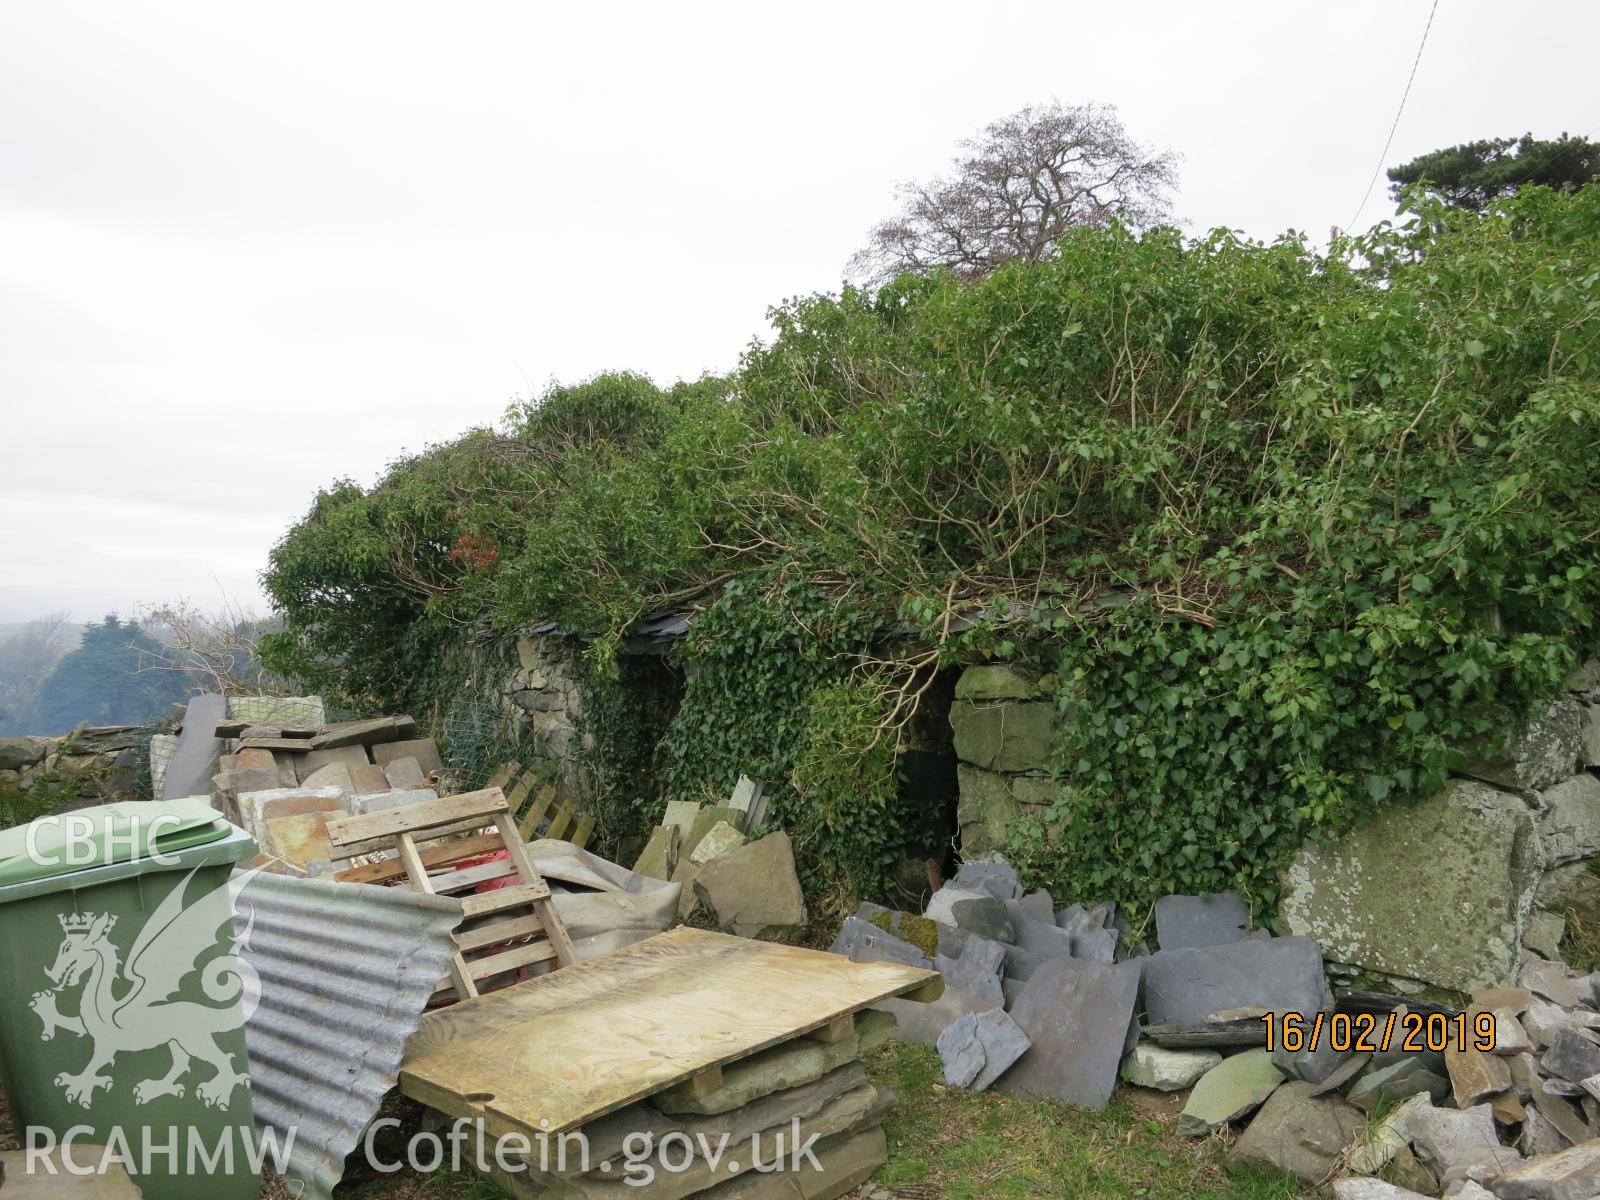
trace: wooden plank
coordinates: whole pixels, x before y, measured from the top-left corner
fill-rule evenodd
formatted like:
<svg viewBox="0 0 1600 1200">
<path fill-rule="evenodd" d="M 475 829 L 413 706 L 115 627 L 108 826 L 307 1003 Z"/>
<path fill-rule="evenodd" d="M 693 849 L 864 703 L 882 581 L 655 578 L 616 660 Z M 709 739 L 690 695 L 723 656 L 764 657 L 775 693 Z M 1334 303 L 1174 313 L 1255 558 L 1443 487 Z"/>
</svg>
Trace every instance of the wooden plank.
<svg viewBox="0 0 1600 1200">
<path fill-rule="evenodd" d="M 594 829 L 595 821 L 592 815 L 586 814 L 581 818 L 573 835 L 570 840 L 571 844 L 578 848 L 583 848 L 587 843 Z"/>
<path fill-rule="evenodd" d="M 549 939 L 556 948 L 558 966 L 569 967 L 577 961 L 576 953 L 560 917 L 555 913 L 553 902 L 549 899 L 548 890 L 531 858 L 509 814 L 503 814 L 495 820 L 512 859 L 524 880 L 537 881 L 537 885 L 544 888 L 546 895 L 533 901 L 533 910 L 545 925 Z"/>
<path fill-rule="evenodd" d="M 855 1022 L 853 1013 L 845 1013 L 836 1017 L 827 1024 L 810 1031 L 806 1036 L 817 1041 L 830 1044 L 840 1042 L 854 1032 Z"/>
<path fill-rule="evenodd" d="M 497 889 L 460 898 L 463 907 L 464 919 L 507 910 L 514 907 L 549 899 L 549 887 L 542 883 Z"/>
<path fill-rule="evenodd" d="M 485 924 L 466 931 L 457 930 L 456 937 L 458 947 L 464 953 L 505 942 L 531 936 L 543 932 L 543 923 L 537 916 L 528 915 Z"/>
<path fill-rule="evenodd" d="M 328 821 L 328 837 L 335 848 L 404 833 L 419 833 L 428 829 L 478 817 L 488 817 L 506 810 L 506 799 L 497 787 L 410 805 Z"/>
<path fill-rule="evenodd" d="M 263 737 L 247 737 L 240 742 L 240 749 L 262 749 L 292 753 L 307 753 L 310 748 L 308 740 L 280 737 Z"/>
<path fill-rule="evenodd" d="M 536 796 L 526 812 L 519 821 L 518 828 L 525 840 L 532 840 L 536 833 L 538 824 L 554 799 L 555 791 L 554 786 L 547 786 Z"/>
<path fill-rule="evenodd" d="M 504 762 L 497 768 L 486 783 L 485 788 L 498 788 L 505 789 L 511 782 L 520 769 L 517 764 L 510 762 Z"/>
<path fill-rule="evenodd" d="M 451 894 L 517 873 L 516 864 L 508 859 L 497 859 L 479 865 L 434 873 L 430 876 L 433 888 L 439 894 Z"/>
<path fill-rule="evenodd" d="M 541 940 L 517 946 L 483 958 L 467 961 L 468 970 L 475 984 L 506 972 L 549 960 L 556 956 L 556 950 L 548 940 Z"/>
<path fill-rule="evenodd" d="M 520 810 L 532 789 L 532 779 L 525 774 L 511 788 L 506 790 L 507 807 L 510 812 L 514 814 Z"/>
<path fill-rule="evenodd" d="M 455 1118 L 483 1118 L 534 1135 L 566 1131 L 716 1067 L 797 1037 L 889 997 L 917 991 L 939 978 L 935 973 L 886 963 L 854 963 L 841 956 L 688 928 L 682 928 L 455 1006 L 426 1014 L 409 1044 L 399 1080 L 404 1093 Z"/>
<path fill-rule="evenodd" d="M 427 873 L 421 862 L 416 846 L 409 834 L 401 833 L 397 842 L 400 859 L 404 864 L 413 886 L 423 893 L 432 893 Z M 458 950 L 451 960 L 450 976 L 460 999 L 469 999 L 478 995 L 477 991 L 467 971 L 464 958 Z"/>
<path fill-rule="evenodd" d="M 435 843 L 444 838 L 463 833 L 477 834 L 490 823 L 483 817 L 469 817 L 450 824 L 418 832 L 414 837 L 419 845 Z M 393 835 L 384 835 L 359 842 L 349 843 L 339 847 L 337 853 L 339 857 L 351 857 L 391 849 L 394 841 Z M 495 837 L 493 849 L 501 848 L 500 839 Z"/>
<path fill-rule="evenodd" d="M 552 818 L 548 830 L 542 835 L 547 838 L 559 839 L 572 820 L 573 814 L 570 805 L 563 803 Z"/>
<path fill-rule="evenodd" d="M 495 851 L 504 847 L 501 837 L 497 834 L 467 838 L 420 849 L 420 857 L 424 867 L 435 868 L 466 857 Z M 335 875 L 335 879 L 342 882 L 381 883 L 404 876 L 406 872 L 403 864 L 397 859 L 388 859 L 383 862 L 350 868 Z"/>
</svg>

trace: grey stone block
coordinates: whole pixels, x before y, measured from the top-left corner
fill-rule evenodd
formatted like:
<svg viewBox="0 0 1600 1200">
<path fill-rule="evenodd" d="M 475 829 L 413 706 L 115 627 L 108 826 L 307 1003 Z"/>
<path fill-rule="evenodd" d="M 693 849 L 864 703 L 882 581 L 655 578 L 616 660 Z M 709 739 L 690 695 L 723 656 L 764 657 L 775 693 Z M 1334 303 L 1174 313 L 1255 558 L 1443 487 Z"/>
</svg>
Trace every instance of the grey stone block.
<svg viewBox="0 0 1600 1200">
<path fill-rule="evenodd" d="M 1508 982 L 1519 958 L 1522 929 L 1540 879 L 1541 858 L 1533 815 L 1521 798 L 1472 781 L 1454 779 L 1438 796 L 1417 805 L 1392 806 L 1330 846 L 1302 849 L 1286 873 L 1281 913 L 1291 932 L 1317 940 L 1331 960 L 1359 968 L 1466 992 Z"/>
<path fill-rule="evenodd" d="M 1205 896 L 1169 895 L 1158 900 L 1154 906 L 1158 945 L 1163 950 L 1202 947 L 1232 943 L 1244 939 L 1250 927 L 1250 915 L 1244 900 L 1234 892 Z"/>
<path fill-rule="evenodd" d="M 1139 969 L 1133 964 L 1110 965 L 1059 960 L 1044 965 L 1025 985 L 1010 1013 L 1032 1042 L 1032 1047 L 995 1086 L 1006 1094 L 1021 1098 L 1054 1097 L 1097 1109 L 1103 1108 L 1112 1095 L 1138 993 Z"/>
<path fill-rule="evenodd" d="M 177 747 L 164 772 L 162 798 L 169 799 L 211 794 L 212 783 L 223 748 L 222 740 L 214 735 L 218 724 L 226 719 L 228 704 L 225 696 L 202 693 L 189 701 Z"/>
<path fill-rule="evenodd" d="M 1253 1017 L 1267 1012 L 1312 1014 L 1325 1008 L 1321 951 L 1310 939 L 1294 937 L 1265 941 L 1247 940 L 1219 946 L 1161 951 L 1144 961 L 1145 1010 L 1152 1024 L 1218 1021 L 1220 1012 Z"/>
</svg>

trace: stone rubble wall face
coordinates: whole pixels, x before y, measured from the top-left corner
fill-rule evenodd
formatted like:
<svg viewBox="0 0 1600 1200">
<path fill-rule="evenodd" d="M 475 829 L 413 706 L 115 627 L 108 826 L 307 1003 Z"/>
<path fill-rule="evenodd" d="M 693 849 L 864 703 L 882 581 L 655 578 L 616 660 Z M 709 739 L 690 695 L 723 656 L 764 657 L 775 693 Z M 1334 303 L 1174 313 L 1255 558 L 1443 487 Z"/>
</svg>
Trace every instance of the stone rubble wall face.
<svg viewBox="0 0 1600 1200">
<path fill-rule="evenodd" d="M 1335 979 L 1407 993 L 1460 992 L 1513 982 L 1528 955 L 1550 956 L 1568 912 L 1600 924 L 1600 659 L 1573 673 L 1567 693 L 1522 729 L 1499 758 L 1474 760 L 1438 795 L 1418 805 L 1392 807 L 1330 845 L 1304 847 L 1286 873 L 1279 915 L 1282 932 L 1312 937 L 1322 945 Z M 1005 847 L 1011 823 L 1026 812 L 1041 812 L 1058 794 L 1047 765 L 1061 718 L 1051 676 L 1035 679 L 1002 664 L 968 667 L 960 677 L 950 715 L 958 766 L 961 853 L 966 857 Z"/>
</svg>

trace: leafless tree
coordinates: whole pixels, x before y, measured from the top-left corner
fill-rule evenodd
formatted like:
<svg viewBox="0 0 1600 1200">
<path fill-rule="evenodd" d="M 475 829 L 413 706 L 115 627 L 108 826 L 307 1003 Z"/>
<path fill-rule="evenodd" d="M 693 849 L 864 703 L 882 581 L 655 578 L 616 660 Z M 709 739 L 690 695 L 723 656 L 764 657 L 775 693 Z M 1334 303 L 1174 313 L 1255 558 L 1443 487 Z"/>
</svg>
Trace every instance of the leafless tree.
<svg viewBox="0 0 1600 1200">
<path fill-rule="evenodd" d="M 951 172 L 925 183 L 902 183 L 897 190 L 902 202 L 902 212 L 872 229 L 869 243 L 851 259 L 850 274 L 865 283 L 882 284 L 903 273 L 945 268 L 964 278 L 981 278 L 1014 258 L 1037 263 L 1071 227 L 1105 227 L 1115 219 L 1137 230 L 1160 224 L 1169 217 L 1167 194 L 1177 185 L 1176 156 L 1170 151 L 1157 152 L 1129 138 L 1112 105 L 1067 106 L 1056 102 L 1025 108 L 987 126 L 980 136 L 963 141 Z"/>
<path fill-rule="evenodd" d="M 259 660 L 260 637 L 278 627 L 275 618 L 263 618 L 227 599 L 219 612 L 205 612 L 184 600 L 141 611 L 139 624 L 161 644 L 161 651 L 148 654 L 140 669 L 173 671 L 187 677 L 195 690 L 231 695 L 280 695 L 288 693 L 293 683 L 274 676 Z"/>
</svg>

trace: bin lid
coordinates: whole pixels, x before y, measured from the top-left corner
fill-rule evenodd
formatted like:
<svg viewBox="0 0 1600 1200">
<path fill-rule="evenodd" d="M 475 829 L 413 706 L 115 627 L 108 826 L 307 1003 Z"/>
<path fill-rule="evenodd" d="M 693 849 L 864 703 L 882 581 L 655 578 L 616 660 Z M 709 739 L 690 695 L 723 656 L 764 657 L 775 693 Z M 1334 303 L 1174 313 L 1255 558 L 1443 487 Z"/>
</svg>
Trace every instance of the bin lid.
<svg viewBox="0 0 1600 1200">
<path fill-rule="evenodd" d="M 203 796 L 169 800 L 120 802 L 36 819 L 28 824 L 0 832 L 0 886 L 52 879 L 95 868 L 170 855 L 181 859 L 184 851 L 212 843 L 226 836 L 233 829 Z M 156 866 L 176 866 L 182 863 L 171 861 Z"/>
</svg>

